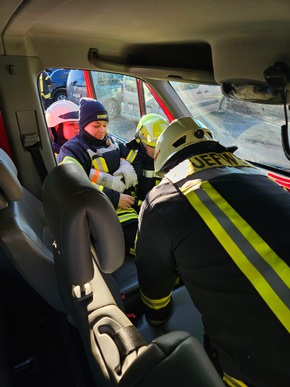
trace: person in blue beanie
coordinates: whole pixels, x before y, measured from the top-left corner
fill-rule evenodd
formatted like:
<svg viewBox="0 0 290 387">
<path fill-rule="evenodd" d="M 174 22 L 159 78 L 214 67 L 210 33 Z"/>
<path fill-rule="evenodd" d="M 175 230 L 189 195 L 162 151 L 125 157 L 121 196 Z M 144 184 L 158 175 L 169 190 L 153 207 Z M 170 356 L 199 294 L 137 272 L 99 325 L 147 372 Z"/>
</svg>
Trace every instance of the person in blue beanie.
<svg viewBox="0 0 290 387">
<path fill-rule="evenodd" d="M 83 98 L 80 100 L 79 113 L 79 134 L 67 142 L 61 148 L 57 160 L 58 163 L 69 161 L 73 160 L 81 164 L 91 181 L 99 187 L 108 197 L 111 201 L 119 218 L 124 234 L 126 250 L 126 254 L 134 253 L 134 244 L 138 222 L 138 214 L 134 208 L 135 198 L 130 195 L 130 187 L 137 185 L 138 177 L 142 171 L 138 172 L 138 161 L 133 165 L 125 159 L 129 155 L 129 150 L 124 144 L 116 142 L 108 133 L 109 116 L 106 110 L 102 103 L 92 98 Z"/>
</svg>

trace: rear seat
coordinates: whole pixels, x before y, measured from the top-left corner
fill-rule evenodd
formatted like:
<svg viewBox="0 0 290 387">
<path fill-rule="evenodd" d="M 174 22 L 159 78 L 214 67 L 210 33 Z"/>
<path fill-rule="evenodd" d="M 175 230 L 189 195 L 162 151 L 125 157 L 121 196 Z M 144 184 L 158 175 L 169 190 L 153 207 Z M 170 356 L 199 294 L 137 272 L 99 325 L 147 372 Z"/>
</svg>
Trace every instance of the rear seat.
<svg viewBox="0 0 290 387">
<path fill-rule="evenodd" d="M 41 201 L 35 197 L 21 185 L 17 177 L 17 170 L 12 160 L 1 148 L 0 150 L 0 242 L 18 271 L 35 290 L 52 306 L 58 310 L 65 311 L 59 295 L 55 274 L 53 256 L 51 248 L 52 239 L 48 238 L 49 232 L 44 215 Z M 178 288 L 173 294 L 173 313 L 169 320 L 160 328 L 151 328 L 142 313 L 143 307 L 140 299 L 136 267 L 134 261 L 134 257 L 126 257 L 122 266 L 113 273 L 108 276 L 107 280 L 116 282 L 116 292 L 120 292 L 124 306 L 119 305 L 127 314 L 132 321 L 150 342 L 150 338 L 159 336 L 160 332 L 165 333 L 179 329 L 185 330 L 202 340 L 202 326 L 200 317 L 184 287 Z"/>
</svg>

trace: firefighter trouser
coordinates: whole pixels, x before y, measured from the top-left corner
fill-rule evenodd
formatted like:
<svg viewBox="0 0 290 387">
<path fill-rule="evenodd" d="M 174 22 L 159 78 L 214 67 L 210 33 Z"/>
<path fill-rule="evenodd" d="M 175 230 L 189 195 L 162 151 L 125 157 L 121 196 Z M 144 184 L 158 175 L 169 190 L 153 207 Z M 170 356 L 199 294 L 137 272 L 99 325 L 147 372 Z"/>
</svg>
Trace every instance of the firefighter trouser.
<svg viewBox="0 0 290 387">
<path fill-rule="evenodd" d="M 138 215 L 134 208 L 130 208 L 126 210 L 118 209 L 117 208 L 116 212 L 123 230 L 125 242 L 125 253 L 128 254 L 135 255 L 135 240 L 137 231 L 138 223 Z"/>
</svg>

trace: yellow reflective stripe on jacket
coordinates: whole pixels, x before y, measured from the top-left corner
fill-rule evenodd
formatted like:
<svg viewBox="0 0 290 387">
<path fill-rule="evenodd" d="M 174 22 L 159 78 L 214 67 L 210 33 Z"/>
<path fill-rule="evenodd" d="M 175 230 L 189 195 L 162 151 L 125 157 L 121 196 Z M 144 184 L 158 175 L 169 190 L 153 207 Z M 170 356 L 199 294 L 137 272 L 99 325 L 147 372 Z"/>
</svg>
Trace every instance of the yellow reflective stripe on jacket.
<svg viewBox="0 0 290 387">
<path fill-rule="evenodd" d="M 51 96 L 51 92 L 48 90 L 47 94 L 44 93 L 44 86 L 43 82 L 44 82 L 42 74 L 40 74 L 39 79 L 39 81 L 40 91 L 43 97 L 47 99 L 48 98 Z M 44 79 L 46 80 L 50 77 L 48 76 Z"/>
<path fill-rule="evenodd" d="M 64 159 L 58 164 L 60 165 L 64 163 L 75 163 L 82 167 L 83 168 L 81 164 L 80 164 L 78 160 L 70 156 L 65 156 Z"/>
<path fill-rule="evenodd" d="M 92 159 L 92 164 L 95 169 L 109 173 L 107 172 L 109 172 L 107 164 L 104 158 L 102 157 L 97 157 Z"/>
<path fill-rule="evenodd" d="M 138 151 L 134 150 L 130 150 L 126 158 L 127 161 L 131 163 L 133 163 L 133 162 L 135 159 L 137 155 Z"/>
<path fill-rule="evenodd" d="M 251 227 L 208 182 L 204 182 L 197 184 L 193 181 L 194 186 L 189 187 L 188 184 L 180 188 L 191 204 L 198 213 L 239 268 L 245 275 L 290 334 L 290 299 L 289 295 L 290 279 L 290 268 Z"/>
<path fill-rule="evenodd" d="M 144 304 L 148 306 L 148 307 L 152 309 L 157 310 L 164 308 L 168 305 L 171 299 L 172 293 L 172 292 L 167 296 L 163 298 L 159 299 L 154 299 L 154 300 L 147 297 L 146 297 L 142 291 L 143 290 L 140 290 L 141 298 Z"/>
<path fill-rule="evenodd" d="M 138 214 L 135 210 L 134 208 L 130 208 L 125 210 L 121 209 L 117 209 L 116 212 L 118 216 L 120 223 L 126 222 L 126 221 L 134 219 L 138 219 Z"/>
<path fill-rule="evenodd" d="M 228 386 L 235 387 L 247 387 L 247 385 L 241 381 L 230 376 L 225 373 L 224 372 L 223 380 Z"/>
<path fill-rule="evenodd" d="M 64 159 L 58 164 L 60 165 L 64 163 L 74 163 L 78 164 L 82 169 L 83 167 L 79 162 L 78 160 L 70 156 L 65 156 Z M 93 185 L 98 189 L 101 191 L 102 191 L 104 187 L 90 180 Z"/>
<path fill-rule="evenodd" d="M 42 72 L 39 77 L 39 83 L 40 91 L 43 95 L 44 88 L 43 85 L 43 77 Z"/>
</svg>

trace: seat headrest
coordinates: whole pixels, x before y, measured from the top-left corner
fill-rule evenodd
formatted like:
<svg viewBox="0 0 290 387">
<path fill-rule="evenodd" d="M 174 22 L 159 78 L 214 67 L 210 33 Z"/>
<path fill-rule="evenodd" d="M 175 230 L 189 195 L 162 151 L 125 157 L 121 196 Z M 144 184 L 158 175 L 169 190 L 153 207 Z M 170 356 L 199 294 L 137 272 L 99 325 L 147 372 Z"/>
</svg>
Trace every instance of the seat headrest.
<svg viewBox="0 0 290 387">
<path fill-rule="evenodd" d="M 6 153 L 3 149 L 0 149 L 0 209 L 7 207 L 8 203 L 11 202 L 20 200 L 22 196 L 22 188 L 21 184 L 18 179 L 17 174 L 17 170 L 15 165 L 11 159 Z"/>
<path fill-rule="evenodd" d="M 50 171 L 46 178 L 43 188 L 43 205 L 48 224 L 54 237 L 71 282 L 74 285 L 82 285 L 88 282 L 93 278 L 94 272 L 91 251 L 91 244 L 96 252 L 99 267 L 105 273 L 111 273 L 118 269 L 123 263 L 125 254 L 125 247 L 122 229 L 114 208 L 107 196 L 98 189 L 89 179 L 82 167 L 74 162 L 60 164 Z"/>
</svg>

